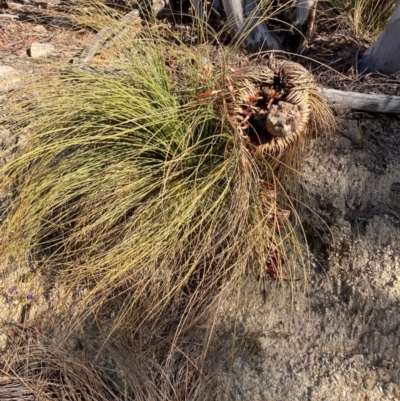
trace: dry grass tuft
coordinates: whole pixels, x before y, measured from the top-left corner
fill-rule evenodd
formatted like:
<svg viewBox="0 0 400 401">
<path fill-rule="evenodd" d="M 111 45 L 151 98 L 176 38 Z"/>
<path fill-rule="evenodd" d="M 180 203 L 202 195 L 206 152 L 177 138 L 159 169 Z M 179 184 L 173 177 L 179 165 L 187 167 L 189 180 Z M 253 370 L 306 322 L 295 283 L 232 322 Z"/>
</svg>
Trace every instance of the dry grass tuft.
<svg viewBox="0 0 400 401">
<path fill-rule="evenodd" d="M 386 24 L 389 19 L 396 4 L 396 1 L 392 0 L 331 0 L 330 2 L 334 8 L 340 13 L 342 13 L 344 9 L 350 22 L 350 27 L 354 36 L 359 39 L 365 39 L 371 41 L 375 40 L 383 30 Z"/>
<path fill-rule="evenodd" d="M 32 341 L 24 345 L 17 343 L 4 354 L 0 358 L 1 367 L 0 371 L 3 381 L 0 385 L 3 395 L 8 399 L 7 392 L 11 397 L 18 394 L 21 400 L 31 400 L 52 401 L 56 400 L 109 401 L 119 401 L 120 399 L 114 394 L 106 377 L 101 377 L 99 366 L 89 360 L 82 355 L 70 353 L 64 350 L 61 344 L 56 344 L 42 337 L 40 341 Z"/>
</svg>

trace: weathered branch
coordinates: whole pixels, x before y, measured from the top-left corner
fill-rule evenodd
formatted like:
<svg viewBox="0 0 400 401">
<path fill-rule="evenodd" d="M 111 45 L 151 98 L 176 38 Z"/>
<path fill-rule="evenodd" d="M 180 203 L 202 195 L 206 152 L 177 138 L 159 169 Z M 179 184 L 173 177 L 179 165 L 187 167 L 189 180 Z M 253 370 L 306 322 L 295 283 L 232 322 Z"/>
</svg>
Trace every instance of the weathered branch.
<svg viewBox="0 0 400 401">
<path fill-rule="evenodd" d="M 96 54 L 101 50 L 99 49 L 104 49 L 107 43 L 118 35 L 118 31 L 113 27 L 108 27 L 108 26 L 101 29 L 94 37 L 89 44 L 83 51 L 79 59 L 75 61 L 75 64 L 83 68 L 89 65 L 92 60 Z M 141 21 L 140 10 L 134 9 L 123 17 L 120 21 L 120 26 L 123 30 L 126 25 L 132 24 L 139 25 Z M 155 15 L 163 9 L 164 5 L 163 0 L 154 0 L 152 3 L 152 10 Z"/>
<path fill-rule="evenodd" d="M 79 59 L 78 58 L 74 63 L 80 67 L 85 67 L 90 64 L 95 55 L 105 46 L 108 41 L 116 35 L 115 27 L 107 27 L 109 26 L 103 28 L 96 34 L 88 45 L 84 49 Z M 131 23 L 139 24 L 141 20 L 139 10 L 135 9 L 124 16 L 121 20 L 121 26 L 122 26 L 130 22 Z"/>
<path fill-rule="evenodd" d="M 354 92 L 349 92 L 332 89 L 322 88 L 318 88 L 321 94 L 333 109 L 350 109 L 354 110 L 378 113 L 393 114 L 400 113 L 400 96 L 392 96 L 376 94 L 366 94 Z"/>
</svg>

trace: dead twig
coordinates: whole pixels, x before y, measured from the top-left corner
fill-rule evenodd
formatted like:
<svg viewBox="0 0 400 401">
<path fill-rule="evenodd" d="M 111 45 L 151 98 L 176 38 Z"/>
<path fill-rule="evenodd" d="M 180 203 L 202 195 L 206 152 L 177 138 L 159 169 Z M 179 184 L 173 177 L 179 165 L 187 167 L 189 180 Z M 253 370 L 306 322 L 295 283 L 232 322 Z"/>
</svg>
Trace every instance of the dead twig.
<svg viewBox="0 0 400 401">
<path fill-rule="evenodd" d="M 112 27 L 108 26 L 100 30 L 94 37 L 87 47 L 83 51 L 79 59 L 74 63 L 82 68 L 88 66 L 97 53 L 99 53 L 101 49 L 103 50 L 108 42 L 118 35 L 118 31 Z M 140 16 L 140 9 L 136 9 L 123 16 L 120 22 L 120 26 L 124 29 L 128 24 L 132 24 L 139 25 L 142 20 Z M 155 0 L 153 3 L 153 11 L 155 15 L 164 8 L 164 2 Z"/>
<path fill-rule="evenodd" d="M 18 19 L 19 19 L 19 16 L 18 15 L 6 14 L 0 14 L 0 18 Z"/>
</svg>

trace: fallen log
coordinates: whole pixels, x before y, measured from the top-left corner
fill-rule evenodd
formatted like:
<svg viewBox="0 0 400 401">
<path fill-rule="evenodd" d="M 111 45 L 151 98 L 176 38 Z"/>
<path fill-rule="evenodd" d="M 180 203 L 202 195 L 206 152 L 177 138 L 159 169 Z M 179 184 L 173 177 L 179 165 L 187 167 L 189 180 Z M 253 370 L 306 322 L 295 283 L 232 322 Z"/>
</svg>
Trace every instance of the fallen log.
<svg viewBox="0 0 400 401">
<path fill-rule="evenodd" d="M 29 389 L 21 382 L 10 377 L 6 376 L 0 376 L 0 400 L 7 401 L 34 401 L 35 399 L 33 392 Z"/>
<path fill-rule="evenodd" d="M 400 113 L 400 96 L 391 96 L 379 94 L 367 94 L 355 92 L 350 92 L 325 88 L 318 88 L 319 91 L 328 104 L 333 109 L 349 109 L 358 111 L 362 111 L 374 113 L 395 114 Z"/>
</svg>

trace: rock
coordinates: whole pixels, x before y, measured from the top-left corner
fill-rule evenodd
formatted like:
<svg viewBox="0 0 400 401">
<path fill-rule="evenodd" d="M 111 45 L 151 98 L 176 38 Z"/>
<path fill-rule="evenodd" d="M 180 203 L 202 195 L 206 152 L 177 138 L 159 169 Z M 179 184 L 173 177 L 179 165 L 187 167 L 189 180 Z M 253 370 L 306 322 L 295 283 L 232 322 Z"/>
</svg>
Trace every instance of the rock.
<svg viewBox="0 0 400 401">
<path fill-rule="evenodd" d="M 375 387 L 377 383 L 378 375 L 376 372 L 377 371 L 369 371 L 364 377 L 362 381 L 363 387 L 366 389 L 371 390 Z"/>
<path fill-rule="evenodd" d="M 20 72 L 12 67 L 7 65 L 0 65 L 0 94 L 6 93 L 10 90 L 15 88 L 16 86 L 20 81 Z"/>
<path fill-rule="evenodd" d="M 5 76 L 12 74 L 15 70 L 13 67 L 5 65 L 0 65 L 0 79 L 4 77 Z"/>
<path fill-rule="evenodd" d="M 33 58 L 41 58 L 46 57 L 55 51 L 55 47 L 51 44 L 49 43 L 45 43 L 33 42 L 30 48 L 30 56 Z"/>
<path fill-rule="evenodd" d="M 393 383 L 389 382 L 388 382 L 384 384 L 382 388 L 383 388 L 383 393 L 384 393 L 386 397 L 392 398 L 398 395 L 398 392 L 396 387 Z"/>
<path fill-rule="evenodd" d="M 32 30 L 36 33 L 40 34 L 44 34 L 47 33 L 47 29 L 42 25 L 36 25 Z"/>
</svg>

